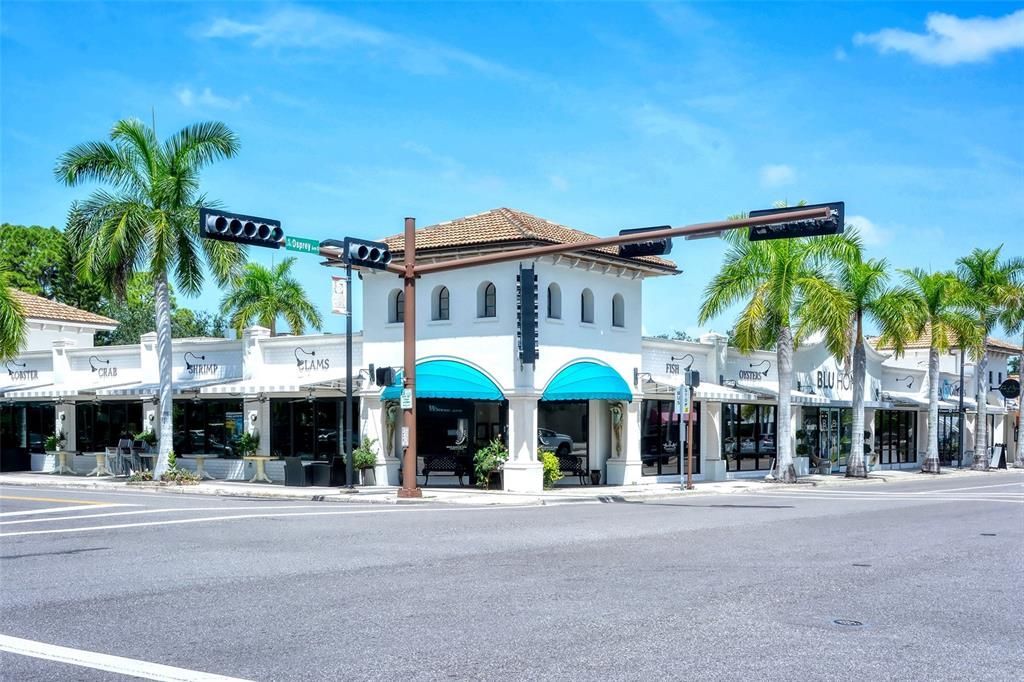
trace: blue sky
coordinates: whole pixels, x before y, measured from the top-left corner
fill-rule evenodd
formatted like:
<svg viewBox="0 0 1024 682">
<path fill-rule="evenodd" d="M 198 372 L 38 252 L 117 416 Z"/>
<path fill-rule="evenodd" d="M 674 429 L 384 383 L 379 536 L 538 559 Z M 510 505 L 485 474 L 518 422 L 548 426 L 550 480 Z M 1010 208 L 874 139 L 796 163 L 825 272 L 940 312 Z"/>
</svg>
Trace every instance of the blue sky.
<svg viewBox="0 0 1024 682">
<path fill-rule="evenodd" d="M 415 216 L 421 226 L 506 205 L 604 236 L 626 227 L 701 222 L 783 201 L 846 201 L 848 221 L 862 226 L 870 255 L 888 258 L 894 267 L 948 268 L 968 249 L 1006 244 L 1006 254 L 1024 253 L 1024 3 L 935 4 L 927 3 L 467 4 L 47 3 L 5 2 L 1 23 L 0 221 L 62 226 L 69 203 L 89 190 L 58 187 L 51 172 L 57 155 L 76 143 L 103 137 L 117 118 L 153 116 L 162 137 L 190 122 L 218 118 L 242 138 L 242 154 L 204 174 L 204 190 L 237 211 L 280 218 L 289 234 L 314 238 L 379 237 L 401 231 L 403 216 Z M 645 287 L 645 333 L 678 329 L 695 333 L 701 291 L 719 266 L 725 247 L 716 239 L 674 244 L 683 275 L 649 281 Z M 329 315 L 331 271 L 300 254 L 297 273 L 326 318 L 325 331 L 343 331 L 344 318 Z M 213 309 L 221 293 L 210 285 L 190 307 Z M 284 253 L 254 249 L 251 257 L 267 263 Z M 731 315 L 707 325 L 722 332 L 733 324 Z"/>
</svg>

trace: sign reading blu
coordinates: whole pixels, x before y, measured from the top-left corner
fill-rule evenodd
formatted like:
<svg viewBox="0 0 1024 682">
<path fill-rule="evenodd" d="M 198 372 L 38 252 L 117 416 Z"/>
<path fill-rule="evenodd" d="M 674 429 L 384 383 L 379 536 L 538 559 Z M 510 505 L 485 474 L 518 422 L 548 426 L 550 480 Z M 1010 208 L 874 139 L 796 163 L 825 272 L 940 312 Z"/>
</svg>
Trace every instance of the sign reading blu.
<svg viewBox="0 0 1024 682">
<path fill-rule="evenodd" d="M 835 388 L 836 382 L 836 374 L 833 372 L 819 370 L 817 373 L 817 388 Z"/>
</svg>

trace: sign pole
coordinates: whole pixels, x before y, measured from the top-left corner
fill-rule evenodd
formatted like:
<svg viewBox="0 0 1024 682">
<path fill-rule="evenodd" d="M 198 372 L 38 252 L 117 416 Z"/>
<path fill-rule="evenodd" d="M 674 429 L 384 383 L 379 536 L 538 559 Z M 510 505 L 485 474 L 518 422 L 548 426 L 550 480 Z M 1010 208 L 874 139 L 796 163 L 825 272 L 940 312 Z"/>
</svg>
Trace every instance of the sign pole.
<svg viewBox="0 0 1024 682">
<path fill-rule="evenodd" d="M 685 487 L 688 491 L 693 489 L 692 475 L 693 439 L 693 386 L 687 388 L 689 395 L 689 411 L 687 415 L 687 464 L 686 483 Z"/>
<path fill-rule="evenodd" d="M 347 253 L 345 257 L 346 269 L 346 383 L 345 408 L 345 440 L 346 462 L 346 487 L 351 490 L 354 488 L 354 469 L 352 439 L 352 426 L 353 422 L 352 407 L 353 378 L 352 327 L 352 303 L 351 299 L 352 283 L 351 279 L 352 273 L 351 262 Z"/>
<path fill-rule="evenodd" d="M 416 393 L 415 384 L 416 362 L 416 339 L 415 238 L 415 218 L 406 217 L 404 227 L 404 347 L 403 386 L 411 398 L 411 406 L 404 410 L 404 426 L 409 440 L 404 454 L 402 467 L 403 471 L 402 486 L 397 493 L 400 498 L 422 498 L 422 490 L 417 486 L 416 473 L 417 451 L 416 426 Z"/>
</svg>

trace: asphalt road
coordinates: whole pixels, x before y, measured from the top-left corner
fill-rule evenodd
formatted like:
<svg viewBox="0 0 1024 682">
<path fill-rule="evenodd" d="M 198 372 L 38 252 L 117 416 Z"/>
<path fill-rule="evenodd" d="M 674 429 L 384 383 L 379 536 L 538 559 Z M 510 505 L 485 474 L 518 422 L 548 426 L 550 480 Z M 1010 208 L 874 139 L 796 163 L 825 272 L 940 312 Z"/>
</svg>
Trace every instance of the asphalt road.
<svg viewBox="0 0 1024 682">
<path fill-rule="evenodd" d="M 820 489 L 799 485 L 753 494 L 695 495 L 680 500 L 508 508 L 320 504 L 14 487 L 0 487 L 0 680 L 126 680 L 127 675 L 51 660 L 54 646 L 72 648 L 94 666 L 96 653 L 126 658 L 151 679 L 197 679 L 196 674 L 146 667 L 155 664 L 249 680 L 737 680 L 808 680 L 846 678 L 901 680 L 1018 680 L 1024 665 L 1024 474 L 1006 471 L 982 476 Z M 9 653 L 11 637 L 31 641 L 43 651 L 34 656 Z"/>
</svg>

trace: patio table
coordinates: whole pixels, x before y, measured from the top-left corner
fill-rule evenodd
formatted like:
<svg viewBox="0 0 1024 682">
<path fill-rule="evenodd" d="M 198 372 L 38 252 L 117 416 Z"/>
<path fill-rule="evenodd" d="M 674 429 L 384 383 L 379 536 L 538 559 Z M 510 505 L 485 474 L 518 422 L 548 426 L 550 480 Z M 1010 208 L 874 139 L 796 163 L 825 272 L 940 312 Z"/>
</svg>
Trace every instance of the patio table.
<svg viewBox="0 0 1024 682">
<path fill-rule="evenodd" d="M 74 475 L 74 470 L 68 465 L 67 461 L 68 451 L 61 450 L 53 452 L 55 453 L 57 462 L 55 467 L 51 474 L 70 474 Z"/>
<path fill-rule="evenodd" d="M 179 456 L 179 459 L 194 460 L 196 468 L 195 472 L 200 479 L 215 480 L 215 477 L 206 472 L 204 466 L 205 459 L 215 459 L 219 457 L 217 455 L 195 454 Z"/>
<path fill-rule="evenodd" d="M 96 465 L 86 476 L 91 476 L 95 475 L 97 478 L 101 476 L 114 476 L 107 463 L 107 454 L 104 450 L 91 453 L 87 453 L 87 455 L 95 457 Z"/>
<path fill-rule="evenodd" d="M 156 460 L 158 456 L 158 453 L 142 453 L 140 452 L 135 455 L 141 459 L 139 460 L 152 460 L 151 466 L 148 467 L 148 470 L 152 471 L 155 466 Z M 146 466 L 144 463 L 143 465 L 144 469 Z"/>
<path fill-rule="evenodd" d="M 251 483 L 260 481 L 263 482 L 272 483 L 272 479 L 266 474 L 265 465 L 267 461 L 276 460 L 278 457 L 252 455 L 250 456 L 245 456 L 241 459 L 245 461 L 250 461 L 255 463 L 256 468 L 256 472 L 253 478 L 249 482 Z"/>
</svg>

